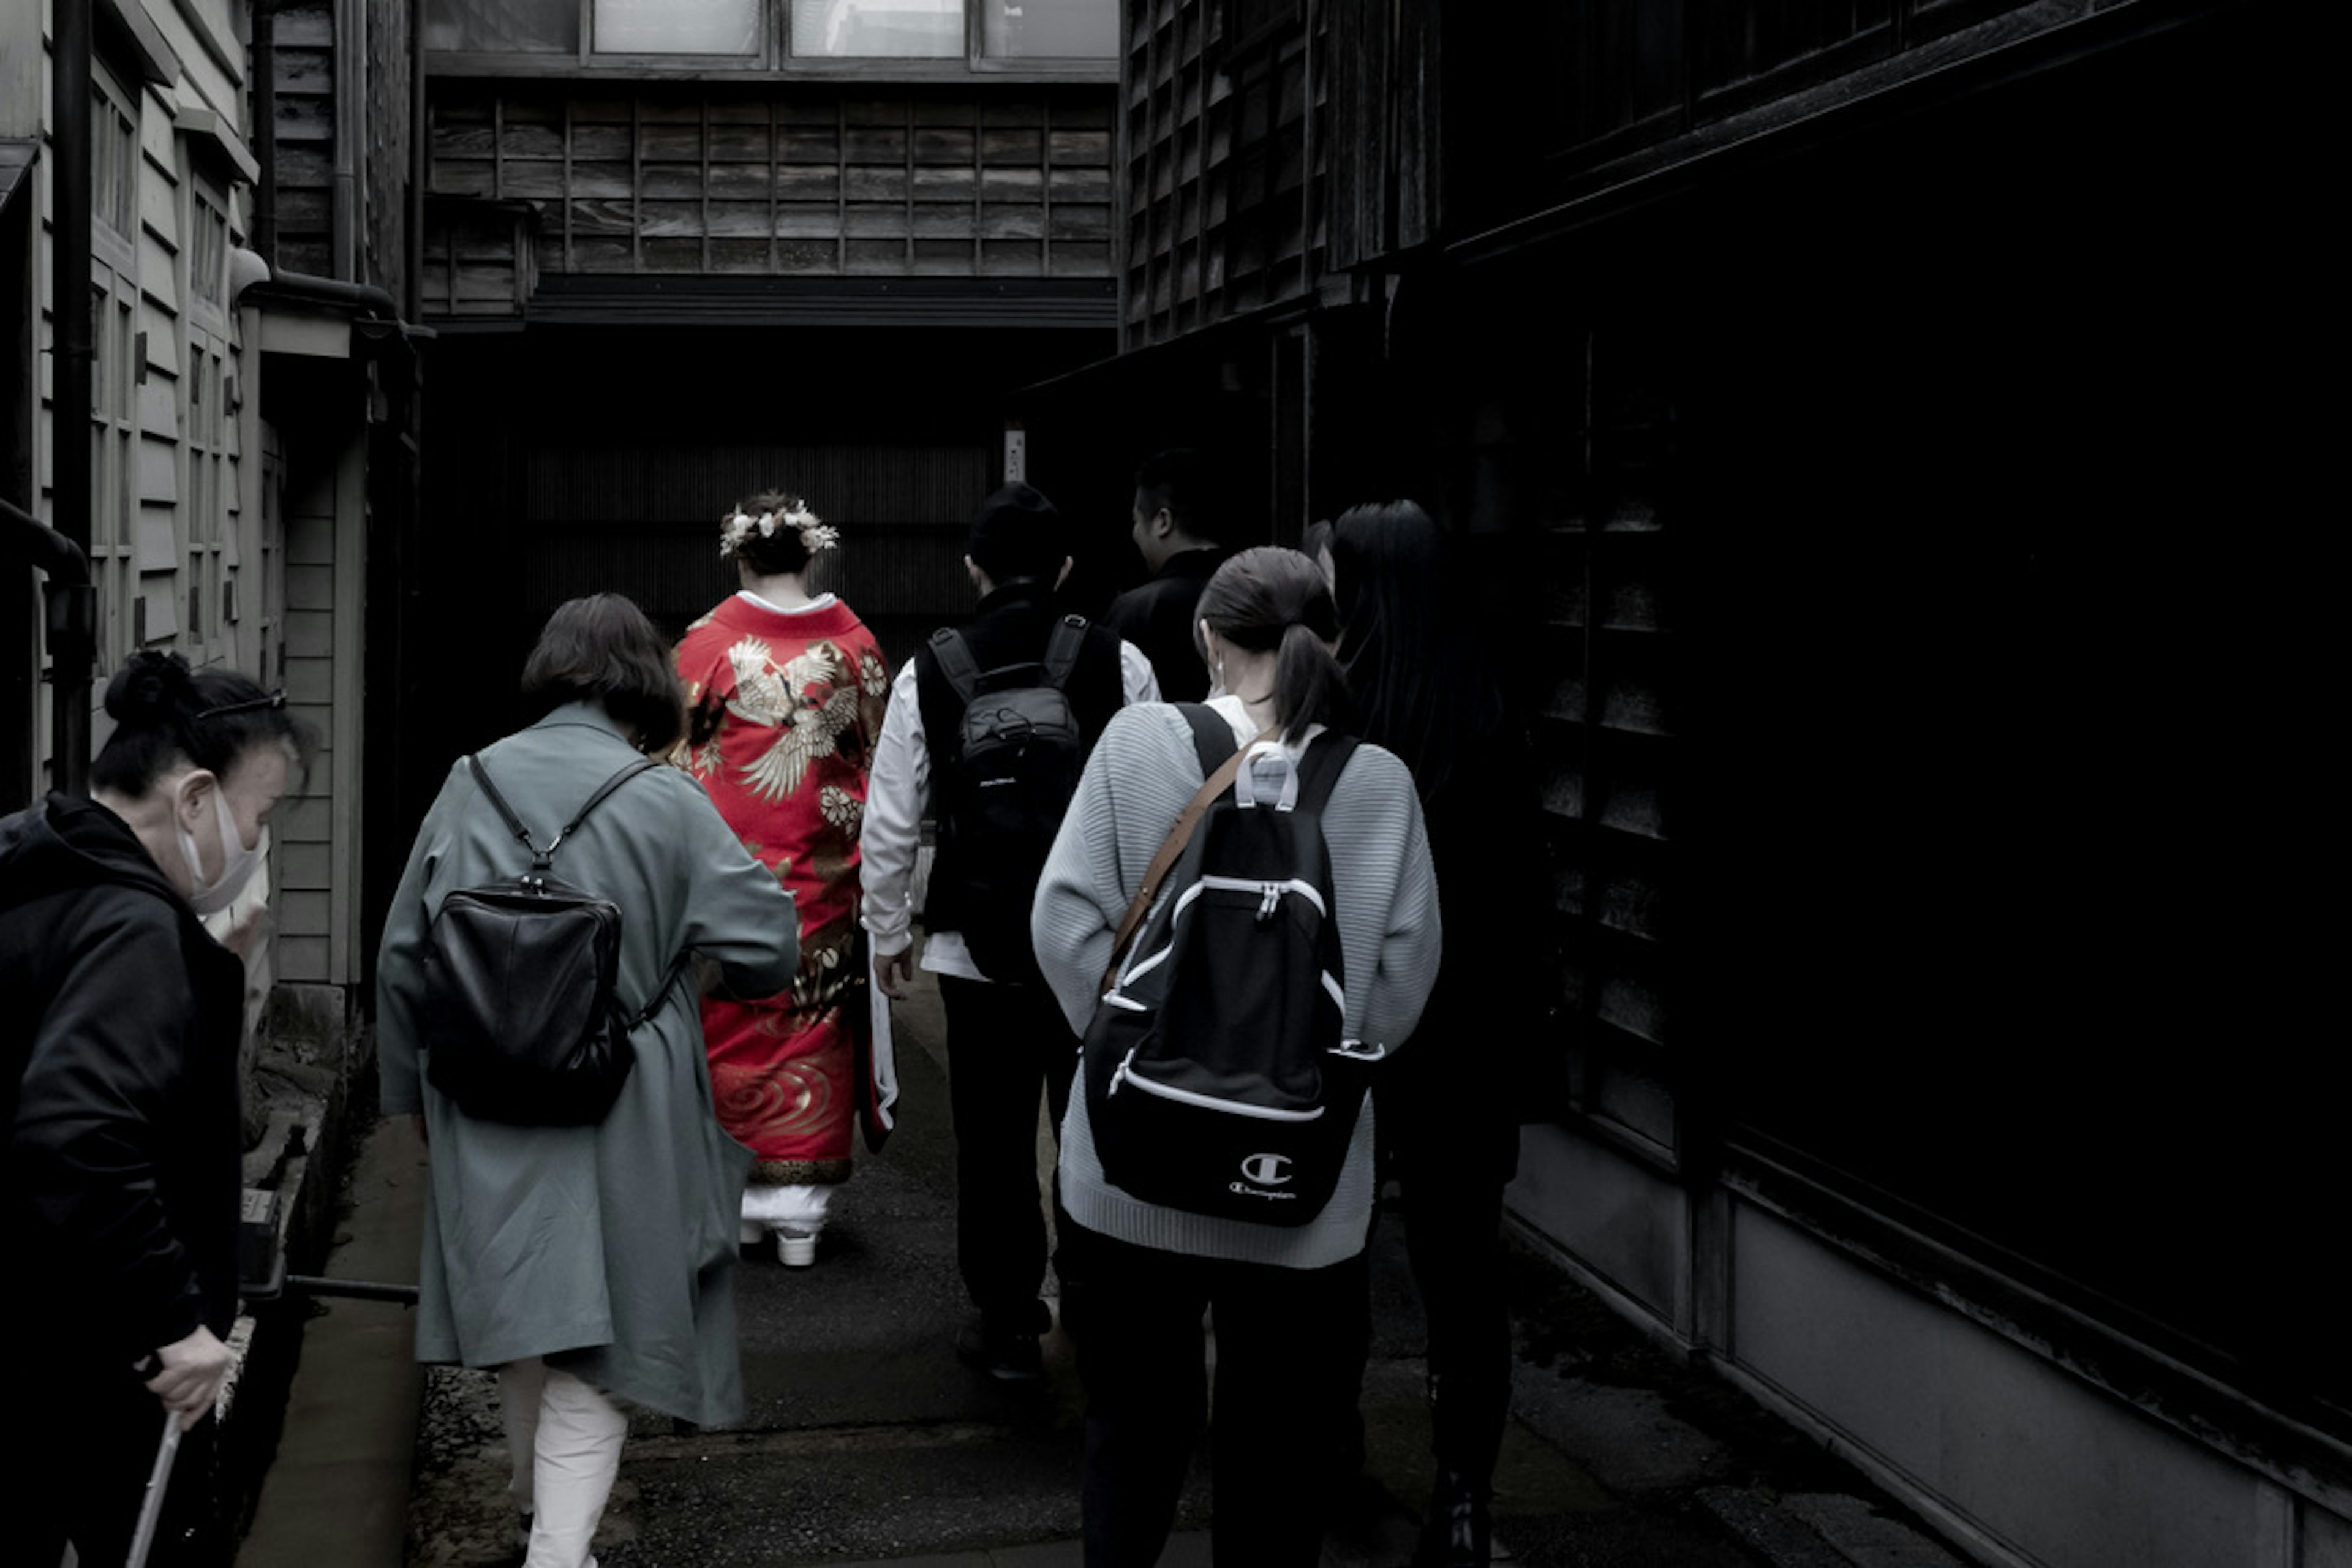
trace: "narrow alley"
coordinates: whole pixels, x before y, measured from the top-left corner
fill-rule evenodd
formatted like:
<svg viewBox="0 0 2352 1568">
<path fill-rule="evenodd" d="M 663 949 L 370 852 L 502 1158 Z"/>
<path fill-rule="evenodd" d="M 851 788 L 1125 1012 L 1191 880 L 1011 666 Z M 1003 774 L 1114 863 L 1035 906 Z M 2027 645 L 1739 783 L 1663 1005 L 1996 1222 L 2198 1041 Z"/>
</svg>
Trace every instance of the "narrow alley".
<svg viewBox="0 0 2352 1568">
<path fill-rule="evenodd" d="M 1044 1384 L 997 1384 L 958 1364 L 950 1340 L 967 1308 L 954 1266 L 953 1170 L 936 993 L 927 984 L 898 1010 L 901 1117 L 883 1154 L 862 1161 L 813 1269 L 786 1271 L 768 1257 L 746 1258 L 738 1280 L 749 1416 L 742 1430 L 698 1433 L 638 1412 L 596 1551 L 602 1568 L 771 1568 L 894 1562 L 922 1568 L 1048 1568 L 1077 1563 L 1083 1397 L 1066 1336 L 1049 1335 Z M 1497 1561 L 1610 1568 L 1955 1568 L 1958 1563 L 1834 1457 L 1705 1371 L 1675 1362 L 1523 1242 L 1510 1250 L 1518 1341 L 1514 1412 L 1496 1482 Z M 335 1301 L 312 1321 L 287 1431 L 239 1568 L 294 1568 L 331 1551 L 353 1568 L 488 1568 L 517 1560 L 495 1386 L 488 1374 L 438 1367 L 425 1372 L 412 1481 L 405 1454 L 382 1437 L 410 1429 L 381 1403 L 419 1386 L 400 1342 L 407 1310 L 375 1301 Z M 1331 1568 L 1393 1568 L 1409 1561 L 1428 1468 L 1421 1314 L 1394 1223 L 1374 1237 L 1372 1355 L 1363 1391 L 1367 1479 L 1336 1511 L 1324 1554 Z M 362 1166 L 331 1270 L 396 1269 L 414 1239 L 416 1150 L 404 1124 L 384 1124 Z M 1167 1564 L 1208 1563 L 1206 1468 L 1197 1463 Z M 392 1392 L 347 1360 L 356 1342 L 386 1357 Z M 373 1459 L 352 1464 L 346 1440 L 374 1445 Z M 376 1521 L 380 1539 L 358 1539 L 362 1520 Z"/>
</svg>

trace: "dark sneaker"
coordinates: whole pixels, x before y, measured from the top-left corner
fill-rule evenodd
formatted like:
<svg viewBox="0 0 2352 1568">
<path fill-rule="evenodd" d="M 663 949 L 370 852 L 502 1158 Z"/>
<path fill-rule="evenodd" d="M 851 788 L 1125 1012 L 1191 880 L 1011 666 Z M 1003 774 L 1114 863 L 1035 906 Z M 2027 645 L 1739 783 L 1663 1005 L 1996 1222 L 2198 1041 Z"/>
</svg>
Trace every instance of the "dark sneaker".
<svg viewBox="0 0 2352 1568">
<path fill-rule="evenodd" d="M 1043 1378 L 1043 1367 L 1039 1336 L 1034 1333 L 1005 1333 L 990 1331 L 980 1321 L 970 1322 L 957 1333 L 955 1346 L 959 1361 L 998 1380 L 1027 1382 Z"/>
</svg>

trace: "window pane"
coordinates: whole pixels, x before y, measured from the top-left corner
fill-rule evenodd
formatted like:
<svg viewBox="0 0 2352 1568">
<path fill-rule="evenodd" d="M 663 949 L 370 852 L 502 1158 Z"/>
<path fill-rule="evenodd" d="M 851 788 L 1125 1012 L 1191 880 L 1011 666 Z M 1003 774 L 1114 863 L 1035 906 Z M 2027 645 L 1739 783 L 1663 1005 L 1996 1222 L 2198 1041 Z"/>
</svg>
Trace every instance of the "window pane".
<svg viewBox="0 0 2352 1568">
<path fill-rule="evenodd" d="M 962 0 L 793 0 L 793 53 L 802 57 L 962 58 L 965 53 Z"/>
<path fill-rule="evenodd" d="M 983 0 L 984 54 L 993 58 L 1109 58 L 1117 56 L 1120 0 Z"/>
<path fill-rule="evenodd" d="M 426 47 L 437 50 L 576 54 L 579 47 L 579 0 L 429 0 L 426 21 Z"/>
<path fill-rule="evenodd" d="M 600 53 L 746 55 L 759 50 L 761 0 L 594 0 L 593 46 Z"/>
</svg>

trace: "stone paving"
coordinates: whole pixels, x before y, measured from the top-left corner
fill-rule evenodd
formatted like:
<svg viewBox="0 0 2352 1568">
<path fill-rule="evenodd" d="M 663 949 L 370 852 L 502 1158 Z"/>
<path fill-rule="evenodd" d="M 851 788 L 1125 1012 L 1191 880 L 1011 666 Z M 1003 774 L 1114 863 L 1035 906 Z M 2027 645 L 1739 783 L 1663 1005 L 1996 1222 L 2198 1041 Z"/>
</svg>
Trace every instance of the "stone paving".
<svg viewBox="0 0 2352 1568">
<path fill-rule="evenodd" d="M 740 1288 L 750 1418 L 742 1430 L 698 1432 L 640 1413 L 596 1549 L 602 1568 L 792 1568 L 891 1563 L 902 1568 L 1050 1568 L 1076 1563 L 1082 1395 L 1064 1336 L 1048 1336 L 1043 1384 L 1001 1385 L 959 1365 L 950 1342 L 966 1310 L 953 1259 L 952 1160 L 934 997 L 900 1010 L 901 1121 L 888 1146 L 842 1191 L 814 1269 L 747 1260 Z M 1956 1568 L 1958 1561 L 1830 1455 L 1706 1372 L 1679 1363 L 1622 1322 L 1530 1246 L 1514 1243 L 1512 1275 L 1517 1343 L 1514 1415 L 1496 1481 L 1497 1562 L 1601 1568 Z M 417 1385 L 382 1363 L 386 1306 L 338 1302 L 313 1327 L 282 1452 L 339 1455 L 331 1465 L 279 1464 L 238 1568 L 310 1563 L 477 1568 L 517 1561 L 494 1395 L 488 1375 L 435 1368 L 425 1376 L 422 1423 L 403 1428 L 398 1405 Z M 1374 1349 L 1364 1389 L 1368 1479 L 1353 1513 L 1326 1537 L 1330 1568 L 1400 1568 L 1408 1562 L 1427 1473 L 1420 1312 L 1394 1224 L 1381 1225 L 1373 1242 Z M 351 1244 L 377 1269 L 415 1194 L 413 1145 L 394 1128 L 373 1140 L 355 1190 Z M 406 1541 L 348 1539 L 349 1553 L 308 1557 L 279 1543 L 317 1532 L 322 1510 L 353 1531 L 405 1492 Z M 1208 1563 L 1206 1474 L 1196 1464 L 1165 1564 Z M 414 1467 L 378 1455 L 372 1481 L 352 1437 L 382 1447 L 414 1429 Z"/>
</svg>

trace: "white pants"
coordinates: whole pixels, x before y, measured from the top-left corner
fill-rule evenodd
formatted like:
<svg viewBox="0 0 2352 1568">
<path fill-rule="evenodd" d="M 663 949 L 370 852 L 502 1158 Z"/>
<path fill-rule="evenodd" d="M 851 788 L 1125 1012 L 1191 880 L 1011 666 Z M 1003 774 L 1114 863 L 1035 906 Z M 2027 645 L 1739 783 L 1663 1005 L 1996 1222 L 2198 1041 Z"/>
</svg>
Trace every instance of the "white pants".
<svg viewBox="0 0 2352 1568">
<path fill-rule="evenodd" d="M 627 1419 L 607 1397 L 576 1377 L 532 1357 L 499 1368 L 501 1412 L 514 1469 L 509 1491 L 519 1511 L 531 1515 L 532 1523 L 525 1568 L 595 1568 L 589 1548 L 616 1477 Z"/>
</svg>

